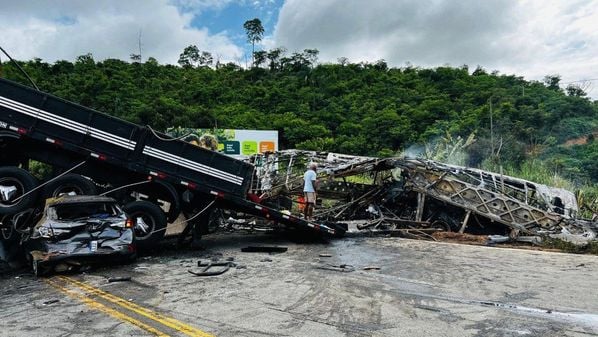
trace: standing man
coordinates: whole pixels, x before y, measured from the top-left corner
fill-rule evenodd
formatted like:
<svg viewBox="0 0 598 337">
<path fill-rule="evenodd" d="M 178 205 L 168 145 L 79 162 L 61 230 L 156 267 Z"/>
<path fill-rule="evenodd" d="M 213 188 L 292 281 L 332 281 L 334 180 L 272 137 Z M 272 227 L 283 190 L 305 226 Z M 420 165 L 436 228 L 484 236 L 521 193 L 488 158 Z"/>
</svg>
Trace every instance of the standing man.
<svg viewBox="0 0 598 337">
<path fill-rule="evenodd" d="M 317 166 L 315 163 L 311 163 L 308 170 L 304 173 L 304 198 L 306 204 L 304 210 L 304 216 L 306 220 L 312 220 L 314 207 L 315 207 L 316 199 L 317 177 L 316 170 L 317 172 Z"/>
</svg>

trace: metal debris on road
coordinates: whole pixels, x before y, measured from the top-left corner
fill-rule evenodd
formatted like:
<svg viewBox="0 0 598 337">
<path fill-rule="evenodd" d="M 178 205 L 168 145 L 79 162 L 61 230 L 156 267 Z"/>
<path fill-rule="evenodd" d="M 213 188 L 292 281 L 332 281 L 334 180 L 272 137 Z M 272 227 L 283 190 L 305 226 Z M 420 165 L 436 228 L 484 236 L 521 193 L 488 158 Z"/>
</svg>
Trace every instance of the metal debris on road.
<svg viewBox="0 0 598 337">
<path fill-rule="evenodd" d="M 282 253 L 287 251 L 289 247 L 275 246 L 248 246 L 241 249 L 242 252 L 254 252 L 273 253 Z"/>
<path fill-rule="evenodd" d="M 325 264 L 327 265 L 319 265 L 314 268 L 318 269 L 329 270 L 333 271 L 344 272 L 351 272 L 355 271 L 355 267 L 351 265 L 345 264 L 335 265 L 329 264 Z"/>
<path fill-rule="evenodd" d="M 196 271 L 188 270 L 189 273 L 198 276 L 215 276 L 220 275 L 225 273 L 232 267 L 236 267 L 236 264 L 233 262 L 227 261 L 229 262 L 211 262 L 203 263 L 200 261 L 198 261 L 198 267 L 205 267 L 200 271 Z M 214 267 L 223 267 L 216 270 L 210 270 Z"/>
</svg>

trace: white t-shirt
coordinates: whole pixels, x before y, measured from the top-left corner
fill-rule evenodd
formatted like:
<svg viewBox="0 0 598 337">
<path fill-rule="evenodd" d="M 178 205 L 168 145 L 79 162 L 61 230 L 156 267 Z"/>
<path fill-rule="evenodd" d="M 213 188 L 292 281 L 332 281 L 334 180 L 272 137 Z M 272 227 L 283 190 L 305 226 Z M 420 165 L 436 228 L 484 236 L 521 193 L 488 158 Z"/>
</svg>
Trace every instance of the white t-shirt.
<svg viewBox="0 0 598 337">
<path fill-rule="evenodd" d="M 303 191 L 306 192 L 315 192 L 314 186 L 313 185 L 313 181 L 317 180 L 317 176 L 315 171 L 310 169 L 311 170 L 306 171 L 304 175 L 304 187 Z"/>
</svg>

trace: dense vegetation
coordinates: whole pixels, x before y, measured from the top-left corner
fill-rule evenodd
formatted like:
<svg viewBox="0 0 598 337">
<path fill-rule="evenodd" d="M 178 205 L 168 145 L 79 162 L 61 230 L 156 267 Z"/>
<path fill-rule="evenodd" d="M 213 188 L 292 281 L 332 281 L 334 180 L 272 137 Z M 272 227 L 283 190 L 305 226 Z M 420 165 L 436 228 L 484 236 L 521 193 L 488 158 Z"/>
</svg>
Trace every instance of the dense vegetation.
<svg viewBox="0 0 598 337">
<path fill-rule="evenodd" d="M 317 64 L 317 49 L 285 56 L 283 49 L 255 52 L 254 68 L 246 69 L 232 63 L 214 64 L 211 54 L 187 47 L 181 56 L 180 66 L 159 64 L 153 57 L 144 62 L 110 59 L 98 62 L 90 55 L 79 56 L 74 62 L 60 61 L 51 64 L 38 59 L 20 63 L 42 90 L 133 122 L 150 125 L 158 130 L 172 126 L 269 129 L 281 130 L 280 148 L 297 148 L 334 151 L 353 154 L 387 156 L 407 151 L 426 152 L 433 148 L 441 152 L 440 160 L 450 161 L 455 149 L 464 154 L 460 163 L 485 168 L 503 167 L 514 174 L 522 171 L 557 173 L 576 184 L 595 184 L 598 180 L 598 142 L 594 136 L 598 131 L 598 104 L 585 97 L 585 93 L 577 87 L 559 88 L 559 76 L 548 76 L 545 82 L 525 81 L 520 77 L 487 72 L 479 67 L 472 72 L 467 66 L 424 69 L 413 67 L 391 68 L 382 60 L 372 63 L 350 63 L 344 58 L 333 64 Z M 22 74 L 11 64 L 5 62 L 1 68 L 1 76 L 27 84 Z"/>
</svg>

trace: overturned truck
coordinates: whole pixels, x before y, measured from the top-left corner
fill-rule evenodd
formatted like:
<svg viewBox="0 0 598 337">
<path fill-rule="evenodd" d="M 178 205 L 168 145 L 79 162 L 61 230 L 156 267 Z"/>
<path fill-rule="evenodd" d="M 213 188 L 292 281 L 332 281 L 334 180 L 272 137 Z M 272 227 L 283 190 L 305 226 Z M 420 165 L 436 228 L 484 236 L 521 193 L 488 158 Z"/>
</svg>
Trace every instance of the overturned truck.
<svg viewBox="0 0 598 337">
<path fill-rule="evenodd" d="M 445 164 L 433 161 L 409 158 L 383 158 L 361 157 L 330 153 L 290 150 L 272 154 L 256 156 L 253 161 L 257 169 L 262 197 L 276 200 L 301 194 L 302 172 L 309 161 L 319 165 L 319 197 L 324 200 L 316 215 L 322 220 L 339 221 L 357 221 L 357 229 L 387 233 L 397 232 L 408 236 L 431 237 L 435 232 L 448 231 L 464 233 L 493 235 L 492 239 L 497 241 L 515 240 L 539 243 L 544 239 L 550 237 L 581 244 L 596 239 L 597 226 L 595 222 L 578 218 L 578 208 L 575 195 L 569 191 L 487 171 Z"/>
</svg>

